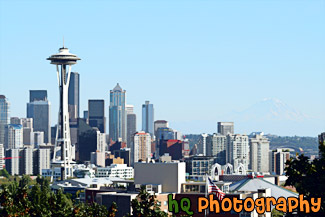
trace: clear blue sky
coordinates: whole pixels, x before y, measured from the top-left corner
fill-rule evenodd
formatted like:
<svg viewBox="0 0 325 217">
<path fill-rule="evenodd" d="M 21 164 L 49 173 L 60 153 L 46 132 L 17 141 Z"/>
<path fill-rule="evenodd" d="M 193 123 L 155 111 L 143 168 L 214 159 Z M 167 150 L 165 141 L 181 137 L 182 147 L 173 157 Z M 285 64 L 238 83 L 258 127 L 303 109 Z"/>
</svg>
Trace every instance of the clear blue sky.
<svg viewBox="0 0 325 217">
<path fill-rule="evenodd" d="M 325 120 L 325 1 L 234 1 L 230 0 L 222 1 L 6 1 L 0 0 L 0 94 L 4 94 L 10 99 L 12 116 L 24 117 L 30 89 L 47 89 L 52 106 L 52 126 L 57 121 L 58 99 L 58 90 L 55 69 L 46 59 L 49 55 L 56 53 L 65 37 L 65 45 L 82 59 L 73 69 L 81 74 L 81 110 L 87 110 L 87 99 L 105 99 L 107 109 L 109 92 L 119 81 L 122 88 L 127 89 L 127 103 L 135 105 L 139 127 L 141 118 L 141 105 L 146 100 L 150 100 L 155 106 L 155 119 L 165 119 L 171 121 L 171 127 L 186 133 L 214 132 L 216 127 L 215 123 L 221 119 L 223 114 L 244 109 L 265 98 L 277 98 L 305 114 L 320 120 Z M 322 127 L 309 134 L 316 136 L 320 130 L 325 131 L 325 123 Z M 313 127 L 306 125 L 307 130 Z M 285 135 L 287 131 L 279 133 Z"/>
</svg>

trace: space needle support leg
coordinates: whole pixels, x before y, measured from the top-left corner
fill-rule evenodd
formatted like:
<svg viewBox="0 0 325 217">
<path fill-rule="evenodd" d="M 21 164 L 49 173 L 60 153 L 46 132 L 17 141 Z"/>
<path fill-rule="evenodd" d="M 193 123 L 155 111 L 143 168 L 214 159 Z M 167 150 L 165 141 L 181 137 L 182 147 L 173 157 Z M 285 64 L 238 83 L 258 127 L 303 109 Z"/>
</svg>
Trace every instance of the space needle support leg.
<svg viewBox="0 0 325 217">
<path fill-rule="evenodd" d="M 67 161 L 68 167 L 67 167 L 68 169 L 68 176 L 69 176 L 73 175 L 70 173 L 72 173 L 70 165 L 71 157 L 72 146 L 71 145 L 71 141 L 70 139 L 68 143 L 67 141 L 67 156 L 68 160 L 67 158 L 68 163 Z M 68 89 L 70 81 L 71 69 L 71 65 L 68 65 L 68 71 L 67 73 L 66 86 L 68 92 Z M 70 137 L 70 127 L 68 126 L 69 128 L 66 130 L 69 132 L 67 132 L 69 135 L 69 139 Z M 68 121 L 68 125 L 70 124 Z"/>
</svg>

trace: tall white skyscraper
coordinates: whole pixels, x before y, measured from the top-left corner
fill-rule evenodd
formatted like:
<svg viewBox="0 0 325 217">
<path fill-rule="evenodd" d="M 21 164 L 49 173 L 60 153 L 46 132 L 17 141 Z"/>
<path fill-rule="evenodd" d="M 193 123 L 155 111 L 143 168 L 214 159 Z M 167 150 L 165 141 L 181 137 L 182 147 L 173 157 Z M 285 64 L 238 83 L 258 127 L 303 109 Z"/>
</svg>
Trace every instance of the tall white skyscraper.
<svg viewBox="0 0 325 217">
<path fill-rule="evenodd" d="M 127 129 L 126 131 L 127 124 L 126 103 L 126 90 L 123 90 L 118 83 L 117 84 L 114 89 L 110 91 L 110 95 L 109 116 L 109 136 L 112 141 L 119 141 L 126 142 L 127 140 Z"/>
<path fill-rule="evenodd" d="M 250 166 L 253 172 L 269 172 L 269 144 L 270 144 L 269 140 L 265 137 L 264 138 L 264 133 L 255 133 L 252 138 L 249 139 L 250 149 Z"/>
<path fill-rule="evenodd" d="M 226 151 L 227 155 L 227 163 L 229 163 L 233 165 L 235 169 L 238 168 L 239 164 L 241 163 L 245 166 L 246 170 L 248 169 L 249 161 L 249 141 L 248 136 L 244 135 L 235 134 L 235 135 L 228 134 L 227 139 L 227 147 Z"/>
<path fill-rule="evenodd" d="M 200 137 L 197 147 L 198 150 L 197 151 L 198 154 L 203 154 L 203 156 L 209 156 L 213 155 L 211 153 L 211 147 L 207 144 L 207 140 L 208 134 L 204 133 L 200 135 Z"/>
<path fill-rule="evenodd" d="M 5 140 L 5 127 L 8 123 L 9 125 L 10 113 L 10 104 L 8 100 L 4 95 L 0 95 L 0 144 L 4 144 Z"/>
<path fill-rule="evenodd" d="M 7 124 L 5 128 L 5 149 L 16 149 L 23 148 L 23 130 L 22 125 L 14 124 Z"/>
<path fill-rule="evenodd" d="M 132 156 L 131 163 L 132 165 L 137 162 L 141 160 L 141 161 L 145 161 L 149 158 L 151 158 L 151 138 L 150 134 L 143 131 L 141 131 L 134 134 L 131 148 L 131 152 Z"/>
<path fill-rule="evenodd" d="M 26 145 L 32 145 L 34 144 L 33 133 L 33 119 L 31 118 L 21 118 L 22 122 L 23 130 L 23 144 Z"/>
<path fill-rule="evenodd" d="M 104 153 L 106 150 L 107 146 L 106 139 L 106 135 L 105 133 L 101 133 L 100 131 L 95 132 L 97 133 L 97 151 L 98 151 L 102 153 Z"/>
<path fill-rule="evenodd" d="M 154 108 L 152 103 L 151 105 L 149 101 L 145 101 L 145 104 L 142 105 L 142 131 L 149 133 L 150 133 L 151 136 L 153 140 L 154 137 Z"/>
</svg>

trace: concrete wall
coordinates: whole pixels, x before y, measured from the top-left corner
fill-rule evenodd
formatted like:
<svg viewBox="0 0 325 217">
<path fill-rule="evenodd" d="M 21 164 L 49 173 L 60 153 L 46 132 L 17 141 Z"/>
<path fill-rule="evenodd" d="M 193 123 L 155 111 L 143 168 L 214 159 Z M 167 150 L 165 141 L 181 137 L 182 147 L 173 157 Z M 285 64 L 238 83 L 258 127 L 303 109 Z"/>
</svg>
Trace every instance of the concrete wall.
<svg viewBox="0 0 325 217">
<path fill-rule="evenodd" d="M 181 184 L 186 182 L 185 177 L 185 170 L 186 172 L 185 162 L 174 162 L 170 163 L 135 163 L 134 168 L 134 184 L 162 184 L 162 192 L 181 192 Z"/>
</svg>

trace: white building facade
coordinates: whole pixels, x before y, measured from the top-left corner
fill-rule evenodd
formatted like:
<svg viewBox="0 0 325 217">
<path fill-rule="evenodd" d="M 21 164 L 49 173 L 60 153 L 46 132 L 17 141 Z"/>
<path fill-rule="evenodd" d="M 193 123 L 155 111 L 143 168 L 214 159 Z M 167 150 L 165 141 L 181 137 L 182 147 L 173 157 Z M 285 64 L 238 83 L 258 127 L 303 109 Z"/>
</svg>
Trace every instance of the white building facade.
<svg viewBox="0 0 325 217">
<path fill-rule="evenodd" d="M 107 167 L 102 167 L 104 168 L 98 167 L 96 173 L 96 177 L 116 177 L 124 179 L 130 179 L 134 178 L 134 169 L 131 167 L 129 167 L 125 164 L 112 164 L 111 166 Z"/>
<path fill-rule="evenodd" d="M 4 168 L 5 166 L 5 162 L 4 157 L 5 159 L 4 145 L 2 144 L 0 144 L 0 170 Z"/>
<path fill-rule="evenodd" d="M 5 153 L 7 159 L 5 161 L 5 165 L 6 169 L 10 175 L 19 175 L 19 149 L 7 149 Z"/>
<path fill-rule="evenodd" d="M 33 175 L 33 149 L 29 148 L 19 149 L 19 156 L 21 157 L 19 160 L 19 174 L 22 175 L 26 174 L 27 175 Z"/>
<path fill-rule="evenodd" d="M 269 172 L 269 144 L 270 144 L 269 140 L 265 137 L 264 138 L 264 133 L 258 133 L 253 136 L 253 137 L 249 139 L 250 151 L 250 166 L 253 172 L 261 172 L 265 173 Z"/>
<path fill-rule="evenodd" d="M 229 134 L 227 136 L 227 151 L 226 149 L 227 157 L 227 163 L 233 164 L 232 165 L 236 168 L 238 167 L 241 162 L 245 167 L 247 171 L 248 168 L 249 162 L 249 140 L 247 135 L 243 135 L 237 134 L 233 135 Z"/>
<path fill-rule="evenodd" d="M 16 149 L 23 148 L 23 130 L 22 125 L 14 124 L 7 124 L 5 128 L 5 149 Z"/>
</svg>

